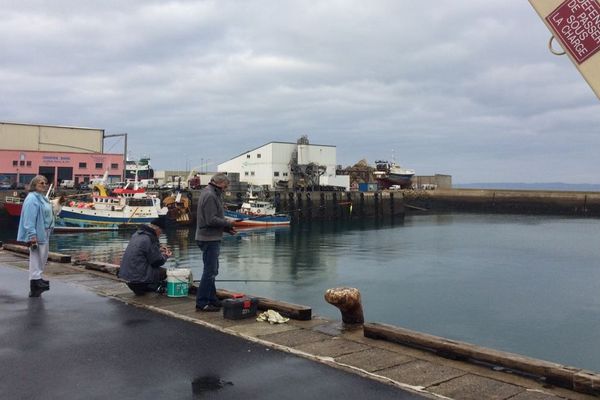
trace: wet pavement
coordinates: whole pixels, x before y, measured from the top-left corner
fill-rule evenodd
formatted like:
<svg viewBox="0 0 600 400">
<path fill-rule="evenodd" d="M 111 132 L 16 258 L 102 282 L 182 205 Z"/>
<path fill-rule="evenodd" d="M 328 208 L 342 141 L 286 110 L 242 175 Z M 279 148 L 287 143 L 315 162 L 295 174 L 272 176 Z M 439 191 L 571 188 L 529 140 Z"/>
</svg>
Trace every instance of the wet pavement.
<svg viewBox="0 0 600 400">
<path fill-rule="evenodd" d="M 6 399 L 187 399 L 326 399 L 337 398 L 360 399 L 417 399 L 426 397 L 356 375 L 187 321 L 174 318 L 98 295 L 83 287 L 51 278 L 51 290 L 38 298 L 27 298 L 28 277 L 26 271 L 9 266 L 0 260 L 0 391 Z"/>
</svg>

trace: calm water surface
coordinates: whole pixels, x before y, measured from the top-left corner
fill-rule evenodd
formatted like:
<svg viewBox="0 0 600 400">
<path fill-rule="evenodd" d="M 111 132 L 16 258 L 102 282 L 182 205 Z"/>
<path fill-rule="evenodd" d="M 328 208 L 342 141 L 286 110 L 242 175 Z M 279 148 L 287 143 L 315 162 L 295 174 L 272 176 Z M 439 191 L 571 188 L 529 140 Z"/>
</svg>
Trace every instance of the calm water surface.
<svg viewBox="0 0 600 400">
<path fill-rule="evenodd" d="M 244 231 L 234 237 L 226 237 L 223 241 L 219 279 L 253 279 L 287 281 L 282 283 L 220 282 L 219 287 L 311 306 L 316 314 L 340 319 L 339 311 L 325 302 L 322 296 L 327 288 L 343 286 L 357 287 L 361 291 L 366 320 L 387 323 L 432 334 L 600 372 L 600 220 L 526 216 L 451 214 L 444 215 L 408 216 L 402 224 L 315 224 L 272 230 Z M 53 235 L 52 249 L 72 254 L 77 257 L 118 263 L 131 232 L 82 233 Z M 175 251 L 167 265 L 191 268 L 197 280 L 201 274 L 201 253 L 193 241 L 193 229 L 169 229 L 164 239 Z M 1 241 L 15 237 L 14 227 L 2 222 Z"/>
</svg>

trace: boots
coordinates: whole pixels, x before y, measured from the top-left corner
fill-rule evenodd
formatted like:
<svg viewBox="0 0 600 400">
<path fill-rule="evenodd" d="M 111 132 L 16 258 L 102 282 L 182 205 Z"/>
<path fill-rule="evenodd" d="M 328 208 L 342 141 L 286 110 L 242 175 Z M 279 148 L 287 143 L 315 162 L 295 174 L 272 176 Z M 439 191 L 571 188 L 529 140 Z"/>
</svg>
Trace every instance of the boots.
<svg viewBox="0 0 600 400">
<path fill-rule="evenodd" d="M 30 280 L 30 290 L 29 297 L 40 297 L 41 293 L 45 291 L 49 290 L 49 283 L 44 283 L 43 279 L 38 279 L 36 280 Z"/>
</svg>

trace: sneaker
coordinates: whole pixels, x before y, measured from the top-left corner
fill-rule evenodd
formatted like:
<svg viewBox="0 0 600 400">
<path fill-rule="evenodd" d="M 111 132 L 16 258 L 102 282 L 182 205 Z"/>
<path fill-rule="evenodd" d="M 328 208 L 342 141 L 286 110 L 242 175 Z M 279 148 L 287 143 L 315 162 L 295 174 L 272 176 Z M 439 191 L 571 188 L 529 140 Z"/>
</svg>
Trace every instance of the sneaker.
<svg viewBox="0 0 600 400">
<path fill-rule="evenodd" d="M 216 312 L 220 311 L 221 308 L 217 306 L 211 304 L 207 304 L 206 306 L 200 307 L 196 306 L 196 311 L 207 312 Z"/>
</svg>

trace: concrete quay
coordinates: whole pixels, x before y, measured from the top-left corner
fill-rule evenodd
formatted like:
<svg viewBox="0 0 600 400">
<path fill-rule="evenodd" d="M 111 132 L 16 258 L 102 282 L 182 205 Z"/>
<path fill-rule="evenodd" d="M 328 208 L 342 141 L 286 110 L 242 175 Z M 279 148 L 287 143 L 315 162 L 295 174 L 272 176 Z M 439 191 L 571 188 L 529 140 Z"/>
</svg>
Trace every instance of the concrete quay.
<svg viewBox="0 0 600 400">
<path fill-rule="evenodd" d="M 249 363 L 245 369 L 260 371 L 253 379 L 265 379 L 263 391 L 241 393 L 242 385 L 229 387 L 225 382 L 222 391 L 211 393 L 219 398 L 264 398 L 328 398 L 335 397 L 361 398 L 502 399 L 520 400 L 557 399 L 581 400 L 599 398 L 559 387 L 497 368 L 444 358 L 426 351 L 364 336 L 363 329 L 344 330 L 340 322 L 314 316 L 308 321 L 290 320 L 287 324 L 272 325 L 252 319 L 238 320 L 225 320 L 220 313 L 200 313 L 195 311 L 193 297 L 171 298 L 161 295 L 134 296 L 124 284 L 109 273 L 87 270 L 82 267 L 65 263 L 50 262 L 47 271 L 52 287 L 51 291 L 43 294 L 41 299 L 27 299 L 27 276 L 25 272 L 28 263 L 26 255 L 0 249 L 0 274 L 4 295 L 0 296 L 0 308 L 8 307 L 22 297 L 22 302 L 51 302 L 55 296 L 69 297 L 69 292 L 95 294 L 132 306 L 124 309 L 141 311 L 161 318 L 160 326 L 167 330 L 176 325 L 177 334 L 171 340 L 167 336 L 166 354 L 171 343 L 176 348 L 187 339 L 178 336 L 183 331 L 201 329 L 217 335 L 213 340 L 241 339 L 250 346 L 277 350 L 288 357 L 312 360 L 306 368 L 315 370 L 315 375 L 301 368 L 285 368 L 292 360 L 275 365 L 278 382 L 269 377 L 272 372 L 257 360 Z M 117 366 L 120 349 L 110 342 L 105 353 L 107 371 L 97 370 L 98 380 L 108 384 L 112 362 Z M 111 304 L 104 303 L 95 310 L 99 316 L 91 316 L 109 327 L 113 323 L 102 310 Z M 79 301 L 80 295 L 73 294 L 73 300 L 66 299 L 70 309 L 86 308 L 89 300 Z M 210 352 L 205 343 L 203 350 L 218 360 L 209 359 L 202 362 L 221 364 L 221 352 Z M 18 350 L 4 344 L 0 352 L 0 360 Z M 60 316 L 60 322 L 65 328 L 77 321 L 71 321 L 70 312 Z M 11 311 L 15 318 L 26 318 L 31 309 Z M 337 375 L 330 377 L 328 370 L 350 373 L 355 379 Z M 38 343 L 36 350 L 38 357 L 50 357 Z M 232 365 L 240 364 L 236 356 L 224 354 Z M 147 359 L 142 358 L 134 365 L 143 365 L 154 358 L 149 353 Z M 66 339 L 61 351 L 69 353 L 71 344 Z M 80 389 L 88 384 L 76 381 L 70 384 Z M 328 379 L 335 379 L 336 385 L 322 387 Z M 70 362 L 86 364 L 86 358 L 75 358 Z M 174 361 L 165 359 L 167 366 L 174 368 Z M 0 386 L 9 385 L 10 380 L 0 380 Z M 88 388 L 85 397 L 96 397 Z M 296 387 L 297 380 L 304 380 L 301 384 L 302 390 Z M 373 387 L 366 384 L 365 379 L 378 385 Z M 7 364 L 2 361 L 0 369 L 8 369 Z M 120 398 L 137 398 L 134 394 Z M 97 343 L 105 343 L 99 335 Z M 149 350 L 159 347 L 151 343 Z M 77 342 L 76 337 L 71 334 L 70 339 Z M 155 398 L 180 398 L 164 396 Z M 45 340 L 56 340 L 51 336 Z"/>
</svg>

